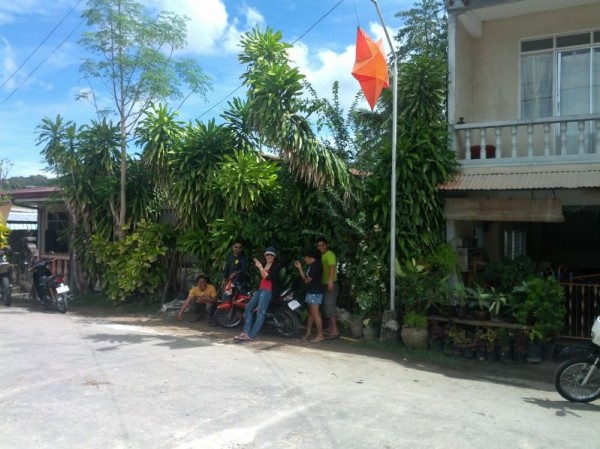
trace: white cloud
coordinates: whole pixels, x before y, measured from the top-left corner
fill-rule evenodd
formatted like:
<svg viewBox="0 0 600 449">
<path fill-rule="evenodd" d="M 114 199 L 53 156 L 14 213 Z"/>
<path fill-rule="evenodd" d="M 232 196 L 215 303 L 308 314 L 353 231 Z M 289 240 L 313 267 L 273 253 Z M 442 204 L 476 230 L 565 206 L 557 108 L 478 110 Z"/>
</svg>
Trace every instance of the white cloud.
<svg viewBox="0 0 600 449">
<path fill-rule="evenodd" d="M 0 60 L 1 64 L 0 69 L 0 85 L 4 85 L 3 89 L 12 90 L 16 85 L 15 77 L 11 77 L 17 67 L 14 52 L 9 42 L 4 38 L 0 38 L 3 45 L 0 49 Z"/>
<path fill-rule="evenodd" d="M 186 51 L 194 54 L 213 55 L 223 52 L 230 53 L 237 53 L 239 49 L 238 45 L 241 34 L 255 26 L 264 24 L 265 20 L 261 13 L 256 9 L 245 5 L 240 7 L 236 13 L 239 17 L 231 15 L 227 10 L 223 0 L 153 0 L 153 4 L 157 9 L 170 11 L 189 17 L 187 39 L 188 43 Z"/>
</svg>

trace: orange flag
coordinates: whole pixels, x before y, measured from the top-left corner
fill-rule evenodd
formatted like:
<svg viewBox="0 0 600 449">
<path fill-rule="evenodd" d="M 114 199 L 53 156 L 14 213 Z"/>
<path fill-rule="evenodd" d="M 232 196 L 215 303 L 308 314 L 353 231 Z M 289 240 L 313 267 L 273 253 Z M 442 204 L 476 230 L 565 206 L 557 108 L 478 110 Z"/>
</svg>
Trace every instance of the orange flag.
<svg viewBox="0 0 600 449">
<path fill-rule="evenodd" d="M 383 88 L 389 87 L 389 80 L 386 60 L 382 40 L 375 42 L 361 29 L 357 27 L 356 52 L 356 56 L 352 74 L 359 82 L 362 90 L 372 110 L 373 110 Z"/>
</svg>

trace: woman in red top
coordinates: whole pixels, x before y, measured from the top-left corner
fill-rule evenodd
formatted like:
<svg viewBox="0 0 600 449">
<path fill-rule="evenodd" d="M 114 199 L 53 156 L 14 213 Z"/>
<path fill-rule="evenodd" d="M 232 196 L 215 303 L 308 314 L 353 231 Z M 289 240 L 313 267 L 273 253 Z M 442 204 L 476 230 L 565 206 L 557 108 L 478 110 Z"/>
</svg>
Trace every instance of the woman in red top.
<svg viewBox="0 0 600 449">
<path fill-rule="evenodd" d="M 264 254 L 267 262 L 263 265 L 258 259 L 254 258 L 255 266 L 260 270 L 261 279 L 258 290 L 253 296 L 245 308 L 245 321 L 243 331 L 240 335 L 234 337 L 236 341 L 251 341 L 255 339 L 264 323 L 268 306 L 272 297 L 278 293 L 278 283 L 279 267 L 275 260 L 276 254 L 274 247 L 267 247 Z"/>
</svg>

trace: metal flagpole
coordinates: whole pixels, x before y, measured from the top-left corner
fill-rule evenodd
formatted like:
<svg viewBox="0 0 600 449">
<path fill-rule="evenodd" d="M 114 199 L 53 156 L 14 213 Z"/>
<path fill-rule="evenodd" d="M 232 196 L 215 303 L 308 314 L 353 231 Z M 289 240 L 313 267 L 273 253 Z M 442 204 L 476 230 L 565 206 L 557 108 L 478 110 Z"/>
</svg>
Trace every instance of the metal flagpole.
<svg viewBox="0 0 600 449">
<path fill-rule="evenodd" d="M 390 230 L 390 310 L 395 311 L 395 263 L 396 241 L 396 156 L 397 134 L 397 89 L 398 85 L 397 80 L 397 57 L 394 51 L 393 43 L 389 35 L 380 9 L 377 0 L 371 0 L 375 6 L 389 45 L 392 52 L 393 62 L 393 84 L 392 133 L 392 162 L 391 185 L 391 207 Z"/>
</svg>

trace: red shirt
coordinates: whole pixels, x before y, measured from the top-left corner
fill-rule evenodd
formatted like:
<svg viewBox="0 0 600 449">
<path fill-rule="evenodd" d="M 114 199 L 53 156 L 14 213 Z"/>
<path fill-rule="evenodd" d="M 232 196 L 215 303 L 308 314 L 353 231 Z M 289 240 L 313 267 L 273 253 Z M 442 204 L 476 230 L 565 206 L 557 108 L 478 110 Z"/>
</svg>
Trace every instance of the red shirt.
<svg viewBox="0 0 600 449">
<path fill-rule="evenodd" d="M 261 276 L 261 280 L 259 285 L 259 289 L 265 290 L 272 291 L 272 280 L 270 279 L 262 278 Z M 270 273 L 270 269 L 265 271 L 267 271 L 267 273 Z"/>
</svg>

